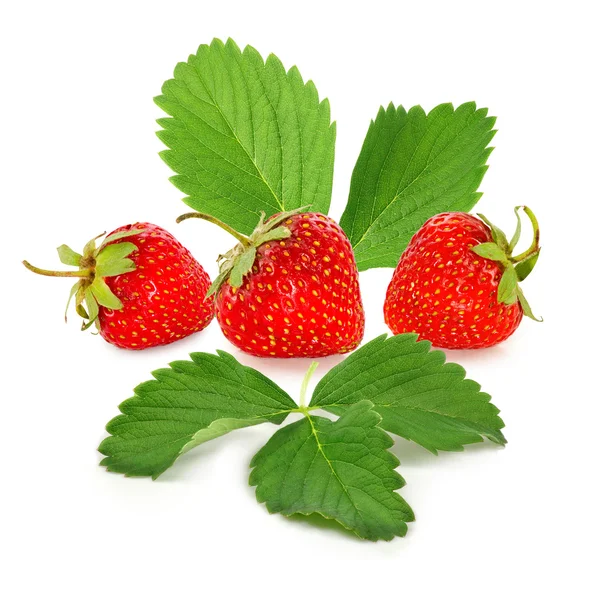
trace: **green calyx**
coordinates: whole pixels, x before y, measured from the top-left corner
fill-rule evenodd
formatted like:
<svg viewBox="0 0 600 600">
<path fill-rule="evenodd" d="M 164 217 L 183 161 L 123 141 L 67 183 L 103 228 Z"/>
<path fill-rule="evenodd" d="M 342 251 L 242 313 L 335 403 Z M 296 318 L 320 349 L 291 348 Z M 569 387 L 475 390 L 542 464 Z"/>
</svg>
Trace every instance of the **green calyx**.
<svg viewBox="0 0 600 600">
<path fill-rule="evenodd" d="M 89 241 L 85 246 L 82 255 L 76 252 L 66 245 L 62 245 L 57 248 L 60 261 L 66 265 L 77 267 L 75 271 L 53 271 L 38 268 L 23 260 L 24 266 L 33 272 L 42 275 L 56 277 L 74 277 L 79 279 L 71 289 L 65 312 L 65 322 L 70 303 L 75 297 L 75 308 L 78 315 L 83 318 L 82 330 L 88 329 L 97 319 L 100 306 L 115 310 L 121 309 L 123 305 L 119 299 L 110 289 L 104 278 L 135 271 L 136 267 L 133 261 L 128 257 L 133 251 L 137 250 L 137 246 L 130 242 L 124 242 L 116 244 L 109 244 L 123 238 L 141 233 L 142 229 L 135 229 L 128 231 L 120 232 L 106 237 L 98 247 L 97 240 L 106 234 L 103 233 Z"/>
<path fill-rule="evenodd" d="M 271 218 L 265 222 L 265 213 L 261 212 L 258 224 L 250 236 L 245 236 L 211 215 L 197 212 L 186 213 L 177 218 L 178 223 L 191 218 L 198 218 L 216 224 L 236 238 L 239 243 L 225 254 L 220 256 L 217 260 L 219 264 L 219 274 L 214 280 L 207 293 L 207 298 L 217 293 L 221 286 L 227 281 L 232 287 L 237 288 L 241 287 L 244 278 L 252 269 L 256 256 L 257 250 L 263 243 L 285 239 L 291 236 L 291 231 L 281 224 L 292 216 L 306 211 L 310 207 L 306 206 L 297 209 L 281 213 Z"/>
<path fill-rule="evenodd" d="M 484 215 L 478 214 L 479 218 L 490 227 L 493 241 L 480 244 L 471 250 L 480 256 L 497 262 L 504 271 L 498 287 L 498 302 L 511 305 L 519 301 L 525 315 L 537 321 L 543 320 L 534 316 L 519 284 L 531 273 L 539 257 L 541 249 L 539 243 L 540 237 L 539 224 L 532 210 L 526 206 L 517 206 L 514 210 L 517 220 L 517 226 L 510 242 L 502 230 L 493 224 Z M 513 256 L 513 252 L 520 238 L 521 229 L 520 208 L 530 220 L 533 228 L 533 240 L 529 248 L 520 254 Z"/>
</svg>

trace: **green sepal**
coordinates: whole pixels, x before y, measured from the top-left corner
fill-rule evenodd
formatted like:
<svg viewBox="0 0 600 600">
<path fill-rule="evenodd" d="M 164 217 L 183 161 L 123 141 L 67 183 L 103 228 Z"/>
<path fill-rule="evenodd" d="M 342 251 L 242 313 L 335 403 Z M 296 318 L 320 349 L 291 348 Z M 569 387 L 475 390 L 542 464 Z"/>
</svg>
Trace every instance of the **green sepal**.
<svg viewBox="0 0 600 600">
<path fill-rule="evenodd" d="M 94 296 L 91 286 L 86 289 L 85 294 L 86 306 L 90 321 L 94 321 L 98 317 L 99 311 L 99 307 L 97 302 Z"/>
<path fill-rule="evenodd" d="M 100 306 L 113 310 L 119 310 L 124 307 L 121 301 L 111 290 L 103 278 L 115 276 L 135 271 L 136 267 L 134 262 L 126 256 L 137 250 L 137 246 L 129 241 L 116 244 L 111 242 L 138 234 L 142 229 L 132 229 L 111 235 L 105 238 L 98 248 L 96 248 L 96 240 L 102 236 L 98 236 L 86 244 L 82 260 L 92 264 L 92 275 L 86 279 L 79 280 L 79 287 L 76 291 L 76 311 L 84 320 L 81 330 L 86 330 L 97 321 Z"/>
<path fill-rule="evenodd" d="M 67 316 L 69 307 L 72 300 L 75 295 L 80 287 L 81 287 L 81 282 L 79 281 L 73 285 L 71 289 L 67 303 L 65 309 L 65 315 L 64 313 L 65 322 L 67 322 Z"/>
<path fill-rule="evenodd" d="M 84 319 L 89 319 L 89 316 L 83 304 L 77 304 L 76 307 L 76 311 L 78 315 Z"/>
<path fill-rule="evenodd" d="M 106 265 L 124 258 L 136 250 L 137 250 L 137 246 L 130 242 L 123 242 L 123 243 L 108 245 L 110 246 L 105 246 L 101 249 L 96 258 L 96 266 Z"/>
<path fill-rule="evenodd" d="M 131 229 L 127 231 L 124 231 L 112 234 L 106 237 L 103 241 L 100 248 L 101 250 L 105 248 L 106 245 L 117 240 L 127 237 L 139 234 L 145 231 L 145 229 Z"/>
<path fill-rule="evenodd" d="M 504 232 L 499 228 L 492 223 L 482 214 L 478 213 L 477 215 L 484 223 L 490 227 L 492 238 L 497 245 L 507 254 L 509 253 L 509 244 L 506 236 Z"/>
<path fill-rule="evenodd" d="M 126 257 L 133 252 L 137 250 L 137 246 L 130 242 L 123 242 L 125 243 L 114 244 L 102 247 L 96 258 L 96 277 L 105 277 L 114 276 L 135 271 L 136 269 L 134 262 Z"/>
<path fill-rule="evenodd" d="M 228 278 L 232 268 L 231 265 L 228 270 L 222 270 L 212 283 L 207 292 L 205 298 L 206 299 L 210 297 L 218 291 L 223 284 Z"/>
<path fill-rule="evenodd" d="M 271 241 L 285 239 L 291 237 L 291 231 L 287 227 L 281 226 L 267 232 L 256 239 L 255 242 L 256 248 L 264 243 Z"/>
<path fill-rule="evenodd" d="M 73 266 L 80 266 L 80 261 L 82 260 L 83 256 L 73 250 L 67 245 L 63 244 L 57 248 L 58 255 L 61 262 L 66 265 Z"/>
<path fill-rule="evenodd" d="M 520 238 L 521 232 L 521 221 L 519 213 L 520 206 L 514 207 L 514 212 L 516 216 L 517 220 L 517 224 L 515 232 L 512 237 L 509 244 L 509 252 L 512 253 L 516 246 Z"/>
<path fill-rule="evenodd" d="M 135 263 L 130 259 L 123 259 L 104 265 L 98 265 L 96 271 L 97 277 L 108 277 L 115 276 L 135 271 L 136 269 Z"/>
<path fill-rule="evenodd" d="M 531 273 L 536 264 L 540 253 L 540 249 L 538 251 L 526 259 L 519 263 L 515 265 L 515 269 L 517 273 L 518 280 L 521 281 L 525 280 L 527 276 Z"/>
<path fill-rule="evenodd" d="M 490 242 L 486 242 L 472 248 L 472 251 L 481 257 L 503 263 L 507 262 L 507 257 L 504 251 L 496 243 Z"/>
<path fill-rule="evenodd" d="M 102 277 L 96 277 L 89 288 L 98 304 L 104 307 L 114 310 L 119 310 L 123 308 L 123 304 L 115 294 L 110 289 Z M 86 299 L 87 301 L 87 294 Z"/>
<path fill-rule="evenodd" d="M 85 299 L 88 315 L 88 322 L 83 321 L 81 329 L 82 331 L 87 330 L 96 320 L 98 316 L 99 312 L 99 307 L 90 287 L 87 287 L 85 291 Z"/>
<path fill-rule="evenodd" d="M 472 248 L 473 252 L 482 257 L 493 260 L 501 265 L 503 273 L 498 288 L 498 302 L 511 305 L 518 301 L 521 303 L 525 315 L 537 321 L 541 320 L 534 316 L 518 284 L 526 278 L 532 271 L 539 257 L 540 250 L 539 241 L 539 224 L 532 210 L 526 206 L 518 206 L 513 209 L 517 219 L 517 226 L 509 244 L 504 233 L 484 216 L 478 213 L 479 218 L 490 227 L 493 242 L 486 242 Z M 520 239 L 522 228 L 520 213 L 521 208 L 530 220 L 533 228 L 533 241 L 528 250 L 514 257 L 513 252 Z"/>
<path fill-rule="evenodd" d="M 76 291 L 75 300 L 76 304 L 75 308 L 78 315 L 86 320 L 89 316 L 84 306 L 86 288 L 80 279 L 79 285 Z"/>
<path fill-rule="evenodd" d="M 256 255 L 256 247 L 252 246 L 244 251 L 233 265 L 229 275 L 229 281 L 230 285 L 236 288 L 241 287 L 244 275 L 251 271 Z"/>
<path fill-rule="evenodd" d="M 104 232 L 87 242 L 84 248 L 83 252 L 83 256 L 86 257 L 94 256 L 96 251 L 96 240 L 97 240 L 106 234 L 106 232 Z"/>
<path fill-rule="evenodd" d="M 38 268 L 25 261 L 23 263 L 25 267 L 37 274 L 56 277 L 77 277 L 77 282 L 71 288 L 65 310 L 65 322 L 71 302 L 75 296 L 75 309 L 78 315 L 84 319 L 82 330 L 88 329 L 97 319 L 99 312 L 99 306 L 114 310 L 119 310 L 123 308 L 122 302 L 111 290 L 106 282 L 105 278 L 132 272 L 136 270 L 136 266 L 133 260 L 127 257 L 137 250 L 137 246 L 130 242 L 114 243 L 115 241 L 144 232 L 143 228 L 134 228 L 108 236 L 97 248 L 97 241 L 104 233 L 87 242 L 84 248 L 83 254 L 79 254 L 64 244 L 57 248 L 59 259 L 65 264 L 78 267 L 78 270 L 64 271 L 54 271 Z"/>
<path fill-rule="evenodd" d="M 525 297 L 520 287 L 521 286 L 517 286 L 517 297 L 520 304 L 523 310 L 523 314 L 528 317 L 538 322 L 543 322 L 543 318 L 539 318 L 535 317 L 528 302 Z"/>
<path fill-rule="evenodd" d="M 517 301 L 517 286 L 518 282 L 516 270 L 512 265 L 508 265 L 505 269 L 498 287 L 498 302 L 510 305 Z"/>
<path fill-rule="evenodd" d="M 306 212 L 310 209 L 312 205 L 307 205 L 302 207 L 288 211 L 283 212 L 273 216 L 268 220 L 267 225 L 269 229 L 272 229 L 288 219 L 292 216 Z M 261 220 L 261 225 L 264 220 L 264 216 Z M 257 232 L 255 231 L 253 235 Z"/>
<path fill-rule="evenodd" d="M 206 298 L 216 294 L 222 285 L 229 280 L 230 285 L 236 289 L 242 285 L 244 276 L 250 272 L 256 258 L 257 249 L 265 243 L 288 238 L 292 235 L 288 227 L 279 225 L 294 215 L 304 212 L 311 206 L 305 206 L 277 214 L 265 222 L 265 213 L 261 211 L 258 223 L 252 235 L 248 237 L 238 233 L 234 229 L 210 215 L 202 213 L 187 213 L 177 218 L 178 222 L 194 217 L 203 219 L 218 225 L 238 239 L 240 243 L 218 258 L 220 266 L 219 274 L 209 288 Z"/>
</svg>

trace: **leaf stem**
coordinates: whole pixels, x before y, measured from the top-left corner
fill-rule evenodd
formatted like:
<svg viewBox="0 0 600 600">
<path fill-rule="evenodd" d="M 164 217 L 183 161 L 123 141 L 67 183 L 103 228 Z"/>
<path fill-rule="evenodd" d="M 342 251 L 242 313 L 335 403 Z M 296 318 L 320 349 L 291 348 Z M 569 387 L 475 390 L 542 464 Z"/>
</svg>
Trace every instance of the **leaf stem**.
<svg viewBox="0 0 600 600">
<path fill-rule="evenodd" d="M 28 262 L 24 260 L 22 262 L 25 267 L 31 271 L 37 274 L 48 276 L 59 277 L 77 277 L 82 278 L 89 277 L 92 273 L 91 269 L 85 269 L 77 271 L 54 271 L 42 269 L 36 267 L 32 265 Z"/>
<path fill-rule="evenodd" d="M 234 237 L 245 247 L 250 247 L 252 244 L 250 238 L 237 231 L 225 223 L 209 214 L 197 212 L 190 212 L 179 216 L 176 220 L 177 224 L 183 221 L 192 218 L 198 218 L 212 223 L 220 227 Z"/>
<path fill-rule="evenodd" d="M 310 366 L 305 375 L 301 385 L 300 394 L 300 402 L 299 407 L 302 413 L 303 412 L 307 411 L 306 401 L 306 395 L 308 384 L 311 378 L 319 363 L 315 361 L 313 361 Z"/>
</svg>

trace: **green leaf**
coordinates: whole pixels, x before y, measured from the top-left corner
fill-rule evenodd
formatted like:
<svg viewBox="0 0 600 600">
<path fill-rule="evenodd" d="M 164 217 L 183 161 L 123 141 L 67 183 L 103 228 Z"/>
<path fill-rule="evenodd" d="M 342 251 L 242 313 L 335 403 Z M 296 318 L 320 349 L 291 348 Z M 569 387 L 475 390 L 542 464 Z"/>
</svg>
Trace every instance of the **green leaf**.
<svg viewBox="0 0 600 600">
<path fill-rule="evenodd" d="M 257 486 L 256 495 L 259 502 L 265 502 L 268 510 L 286 515 L 318 513 L 326 518 L 333 519 L 362 538 L 372 540 L 387 540 L 407 534 L 407 522 L 414 521 L 414 514 L 406 502 L 394 491 L 404 485 L 404 479 L 394 470 L 400 462 L 388 450 L 394 442 L 379 426 L 380 416 L 372 410 L 373 404 L 366 400 L 353 405 L 337 422 L 310 415 L 277 431 L 265 446 L 256 454 L 251 463 L 250 485 Z"/>
<path fill-rule="evenodd" d="M 500 262 L 507 262 L 507 257 L 504 251 L 495 243 L 490 242 L 486 242 L 472 248 L 472 251 L 484 258 L 485 258 Z"/>
<path fill-rule="evenodd" d="M 496 132 L 492 129 L 496 118 L 487 117 L 487 108 L 477 109 L 474 102 L 461 105 L 455 110 L 451 104 L 441 104 L 427 115 L 419 105 L 407 111 L 401 105 L 396 109 L 392 103 L 387 109 L 381 108 L 376 119 L 372 121 L 353 173 L 348 203 L 340 223 L 352 242 L 359 271 L 377 267 L 395 267 L 402 253 L 413 235 L 427 219 L 436 214 L 447 211 L 469 211 L 482 195 L 476 191 L 487 169 L 486 162 L 492 150 L 488 145 Z"/>
<path fill-rule="evenodd" d="M 322 408 L 337 415 L 344 414 L 350 406 L 364 399 L 372 400 L 375 409 L 382 417 L 382 427 L 388 431 L 415 442 L 436 454 L 438 450 L 455 451 L 462 450 L 464 445 L 481 441 L 483 436 L 496 443 L 503 445 L 506 441 L 500 430 L 505 425 L 498 415 L 499 411 L 490 401 L 490 395 L 481 392 L 479 384 L 465 378 L 465 371 L 459 364 L 446 363 L 444 352 L 430 350 L 431 344 L 425 341 L 418 342 L 415 334 L 402 334 L 387 338 L 384 334 L 363 346 L 327 373 L 316 386 L 310 406 Z"/>
<path fill-rule="evenodd" d="M 504 272 L 500 280 L 498 287 L 498 302 L 507 304 L 508 305 L 513 304 L 517 299 L 517 289 L 518 279 L 516 269 L 510 264 L 505 267 Z"/>
<path fill-rule="evenodd" d="M 284 391 L 258 371 L 241 365 L 233 356 L 219 350 L 216 355 L 204 353 L 191 354 L 192 361 L 178 361 L 171 363 L 170 367 L 153 372 L 154 379 L 135 387 L 135 396 L 120 405 L 121 414 L 108 423 L 107 430 L 111 435 L 100 444 L 99 451 L 106 456 L 100 463 L 109 470 L 132 476 L 150 476 L 155 479 L 170 466 L 183 453 L 203 442 L 235 429 L 267 421 L 278 424 L 297 406 Z"/>
<path fill-rule="evenodd" d="M 66 265 L 75 266 L 79 266 L 82 259 L 82 255 L 78 253 L 73 250 L 68 246 L 63 244 L 57 248 L 58 255 L 61 262 Z"/>
<path fill-rule="evenodd" d="M 177 173 L 170 181 L 188 196 L 183 200 L 197 211 L 213 215 L 244 234 L 252 233 L 262 210 L 268 215 L 312 204 L 312 211 L 328 213 L 331 196 L 335 137 L 335 124 L 331 124 L 328 100 L 319 102 L 317 90 L 311 80 L 305 84 L 296 66 L 286 72 L 278 58 L 271 54 L 265 62 L 254 48 L 247 46 L 242 52 L 231 39 L 225 44 L 216 39 L 209 45 L 201 45 L 196 54 L 190 56 L 187 63 L 179 63 L 175 69 L 174 78 L 166 82 L 155 102 L 171 117 L 158 120 L 162 128 L 157 134 L 169 149 L 161 153 L 162 159 Z"/>
</svg>

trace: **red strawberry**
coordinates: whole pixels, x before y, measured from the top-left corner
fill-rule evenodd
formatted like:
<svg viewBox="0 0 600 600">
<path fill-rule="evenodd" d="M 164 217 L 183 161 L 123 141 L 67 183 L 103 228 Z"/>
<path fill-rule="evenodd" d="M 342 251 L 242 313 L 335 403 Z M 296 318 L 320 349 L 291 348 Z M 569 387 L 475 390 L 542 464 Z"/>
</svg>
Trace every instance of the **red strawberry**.
<svg viewBox="0 0 600 600">
<path fill-rule="evenodd" d="M 264 224 L 264 214 L 251 237 L 243 236 L 210 216 L 192 213 L 179 218 L 200 217 L 221 225 L 239 240 L 240 244 L 223 257 L 221 273 L 209 291 L 216 295 L 215 305 L 217 319 L 227 339 L 240 349 L 257 356 L 274 357 L 316 357 L 351 351 L 359 345 L 364 335 L 364 314 L 359 289 L 357 268 L 349 240 L 336 222 L 323 214 L 291 212 L 273 216 Z"/>
<path fill-rule="evenodd" d="M 385 321 L 394 334 L 413 332 L 440 348 L 460 348 L 469 349 L 493 346 L 509 337 L 517 328 L 524 314 L 534 318 L 518 284 L 531 272 L 539 255 L 539 231 L 537 221 L 530 208 L 522 207 L 532 222 L 534 230 L 534 242 L 527 251 L 515 257 L 511 256 L 520 234 L 520 220 L 517 207 L 515 211 L 519 220 L 517 230 L 509 244 L 504 233 L 481 216 L 481 220 L 467 213 L 443 213 L 429 219 L 413 237 L 401 258 L 389 285 L 384 306 Z"/>
<path fill-rule="evenodd" d="M 79 267 L 79 271 L 63 272 L 40 270 L 23 261 L 26 267 L 41 275 L 78 277 L 78 281 L 72 288 L 69 300 L 75 295 L 77 313 L 85 319 L 82 329 L 86 329 L 95 322 L 103 339 L 121 348 L 141 349 L 170 343 L 205 328 L 213 317 L 212 303 L 204 299 L 211 282 L 204 269 L 172 235 L 158 226 L 148 223 L 138 223 L 117 228 L 96 249 L 96 238 L 87 243 L 82 256 L 64 245 L 58 248 L 59 257 L 64 264 Z"/>
</svg>

